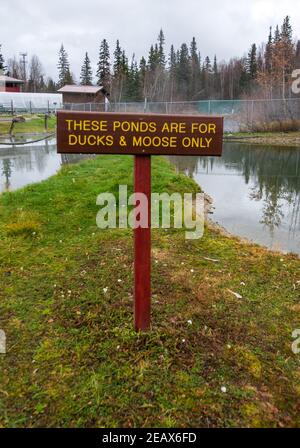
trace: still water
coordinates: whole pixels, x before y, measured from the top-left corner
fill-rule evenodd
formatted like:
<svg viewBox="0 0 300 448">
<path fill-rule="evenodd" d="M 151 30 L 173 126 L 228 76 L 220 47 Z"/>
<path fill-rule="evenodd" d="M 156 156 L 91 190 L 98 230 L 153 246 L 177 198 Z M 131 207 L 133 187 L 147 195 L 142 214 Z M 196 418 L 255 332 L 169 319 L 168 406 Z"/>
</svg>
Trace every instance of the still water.
<svg viewBox="0 0 300 448">
<path fill-rule="evenodd" d="M 233 143 L 225 143 L 222 158 L 178 157 L 169 158 L 179 171 L 183 172 L 196 180 L 205 192 L 211 196 L 214 202 L 215 210 L 211 218 L 232 233 L 273 249 L 300 254 L 300 149 L 292 149 Z M 55 139 L 33 145 L 17 146 L 13 147 L 0 145 L 0 191 L 14 190 L 28 184 L 41 181 L 56 173 L 60 168 L 62 164 L 75 162 L 83 157 L 76 155 L 57 155 Z"/>
<path fill-rule="evenodd" d="M 206 193 L 212 197 L 215 209 L 212 219 L 233 234 L 243 237 L 275 250 L 300 254 L 300 148 L 283 148 L 234 143 L 227 142 L 224 146 L 223 156 L 219 158 L 181 157 L 169 157 L 170 161 L 181 171 L 194 178 Z"/>
<path fill-rule="evenodd" d="M 68 163 L 72 163 L 87 157 L 79 155 L 58 155 L 56 151 L 56 139 L 51 139 L 33 144 L 21 146 L 0 145 L 0 193 L 6 191 L 12 191 L 30 184 L 42 181 L 55 174 L 60 169 L 61 165 Z"/>
</svg>

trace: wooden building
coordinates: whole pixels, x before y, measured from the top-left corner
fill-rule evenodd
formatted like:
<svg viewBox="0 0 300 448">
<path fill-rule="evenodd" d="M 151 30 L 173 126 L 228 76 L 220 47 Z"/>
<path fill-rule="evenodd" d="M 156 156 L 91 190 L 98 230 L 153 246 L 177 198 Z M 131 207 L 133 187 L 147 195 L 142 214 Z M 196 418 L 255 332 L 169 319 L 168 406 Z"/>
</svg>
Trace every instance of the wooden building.
<svg viewBox="0 0 300 448">
<path fill-rule="evenodd" d="M 108 95 L 105 89 L 101 86 L 94 86 L 72 85 L 66 85 L 57 91 L 63 95 L 63 104 L 74 103 L 104 103 L 105 99 Z"/>
<path fill-rule="evenodd" d="M 24 83 L 24 81 L 19 79 L 13 78 L 9 76 L 4 75 L 0 75 L 0 92 L 5 92 L 18 93 L 22 91 L 22 87 Z"/>
</svg>

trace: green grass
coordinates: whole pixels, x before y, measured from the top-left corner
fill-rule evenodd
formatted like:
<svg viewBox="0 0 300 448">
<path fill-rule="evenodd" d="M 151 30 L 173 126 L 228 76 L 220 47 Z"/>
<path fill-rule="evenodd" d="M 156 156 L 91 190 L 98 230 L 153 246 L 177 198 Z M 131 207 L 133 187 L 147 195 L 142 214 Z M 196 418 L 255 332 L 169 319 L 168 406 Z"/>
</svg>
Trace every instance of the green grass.
<svg viewBox="0 0 300 448">
<path fill-rule="evenodd" d="M 18 134 L 23 133 L 27 134 L 36 133 L 41 133 L 45 132 L 44 116 L 43 115 L 39 116 L 35 116 L 31 117 L 26 116 L 26 121 L 24 122 L 16 123 L 14 127 L 13 134 Z M 0 136 L 8 134 L 10 128 L 11 122 L 0 122 Z M 55 116 L 48 119 L 48 131 L 54 131 L 56 124 L 56 118 Z"/>
<path fill-rule="evenodd" d="M 300 272 L 298 257 L 274 254 L 254 245 L 248 245 L 206 229 L 204 237 L 198 241 L 185 241 L 183 231 L 153 230 L 152 327 L 147 334 L 137 334 L 132 330 L 133 242 L 131 230 L 98 230 L 95 221 L 97 211 L 96 196 L 103 191 L 117 192 L 119 183 L 132 185 L 133 158 L 127 156 L 105 156 L 66 168 L 46 182 L 0 196 L 0 328 L 6 331 L 8 353 L 0 356 L 0 426 L 7 427 L 119 427 L 167 427 L 300 426 L 300 357 L 291 353 L 292 331 L 300 326 L 299 311 Z M 184 176 L 176 174 L 164 159 L 153 157 L 153 191 L 197 191 L 197 186 Z M 229 290 L 240 293 L 244 299 L 237 299 Z M 213 263 L 205 258 L 220 260 Z"/>
</svg>

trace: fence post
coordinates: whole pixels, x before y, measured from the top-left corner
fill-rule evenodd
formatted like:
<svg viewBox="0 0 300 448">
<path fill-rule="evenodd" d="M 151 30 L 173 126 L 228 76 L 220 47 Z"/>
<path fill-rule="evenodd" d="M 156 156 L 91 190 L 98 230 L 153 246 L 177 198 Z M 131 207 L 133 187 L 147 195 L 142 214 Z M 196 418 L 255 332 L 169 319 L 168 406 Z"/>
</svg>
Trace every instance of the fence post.
<svg viewBox="0 0 300 448">
<path fill-rule="evenodd" d="M 14 104 L 12 99 L 11 101 L 11 111 L 12 117 L 14 114 Z"/>
<path fill-rule="evenodd" d="M 44 123 L 45 131 L 48 132 L 48 122 L 49 114 L 45 114 L 44 121 Z"/>
<path fill-rule="evenodd" d="M 48 115 L 50 112 L 50 104 L 49 99 L 47 103 L 48 103 Z"/>
<path fill-rule="evenodd" d="M 31 99 L 29 103 L 30 114 L 32 114 L 32 104 Z"/>
</svg>

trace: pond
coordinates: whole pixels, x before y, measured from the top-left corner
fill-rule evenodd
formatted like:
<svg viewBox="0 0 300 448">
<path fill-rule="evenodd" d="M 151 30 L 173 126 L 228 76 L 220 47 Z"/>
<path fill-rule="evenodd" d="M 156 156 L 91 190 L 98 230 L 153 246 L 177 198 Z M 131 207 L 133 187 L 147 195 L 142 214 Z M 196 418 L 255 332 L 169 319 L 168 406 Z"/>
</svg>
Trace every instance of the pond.
<svg viewBox="0 0 300 448">
<path fill-rule="evenodd" d="M 276 250 L 300 254 L 300 149 L 265 146 L 226 142 L 224 146 L 224 152 L 222 158 L 178 157 L 169 157 L 170 161 L 181 171 L 194 178 L 208 195 L 212 198 L 215 209 L 212 219 L 231 233 Z"/>
<path fill-rule="evenodd" d="M 0 144 L 0 193 L 6 191 L 12 191 L 25 186 L 31 183 L 35 183 L 44 180 L 53 175 L 59 170 L 62 164 L 73 163 L 77 161 L 92 156 L 74 155 L 58 155 L 56 149 L 56 140 L 54 138 L 28 145 L 15 146 Z"/>
<path fill-rule="evenodd" d="M 215 209 L 212 219 L 233 234 L 243 237 L 273 249 L 300 254 L 300 149 L 273 147 L 225 142 L 224 151 L 222 158 L 178 157 L 168 157 L 178 170 L 185 173 L 196 180 L 205 192 L 212 197 Z M 14 190 L 28 184 L 41 181 L 55 174 L 60 168 L 62 164 L 75 162 L 90 156 L 70 155 L 57 155 L 56 150 L 56 141 L 52 139 L 45 142 L 39 142 L 32 145 L 16 146 L 0 146 L 0 191 Z"/>
</svg>

